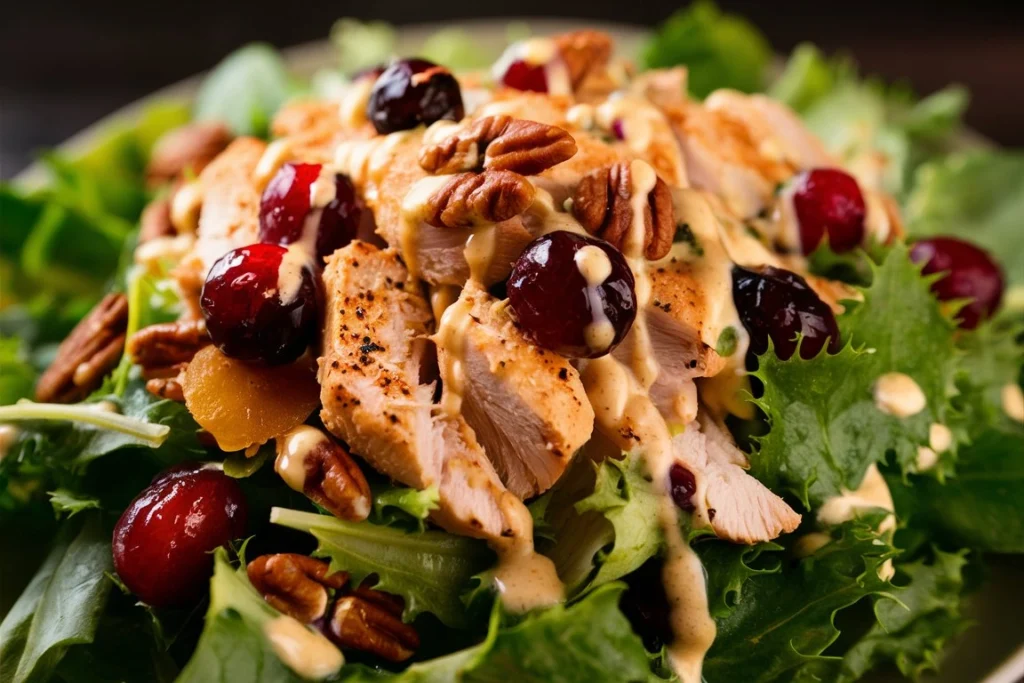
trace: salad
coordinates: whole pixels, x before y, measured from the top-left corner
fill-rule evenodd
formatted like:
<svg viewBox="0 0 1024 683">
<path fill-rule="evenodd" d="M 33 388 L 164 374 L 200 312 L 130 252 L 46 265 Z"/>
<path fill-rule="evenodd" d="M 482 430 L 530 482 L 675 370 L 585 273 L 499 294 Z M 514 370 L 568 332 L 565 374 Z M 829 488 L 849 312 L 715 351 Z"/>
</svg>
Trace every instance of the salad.
<svg viewBox="0 0 1024 683">
<path fill-rule="evenodd" d="M 0 681 L 657 681 L 853 681 L 888 668 L 912 679 L 939 666 L 945 646 L 971 625 L 962 611 L 993 557 L 1024 552 L 1024 314 L 1024 155 L 961 142 L 966 91 L 954 86 L 926 97 L 858 75 L 853 61 L 800 45 L 779 70 L 764 38 L 747 22 L 700 1 L 666 20 L 632 59 L 596 30 L 537 37 L 511 25 L 508 46 L 495 54 L 458 29 L 431 36 L 414 57 L 395 56 L 392 28 L 342 19 L 331 32 L 339 62 L 304 82 L 267 45 L 244 46 L 209 73 L 193 102 L 159 101 L 79 155 L 44 153 L 47 184 L 0 186 L 0 604 Z"/>
</svg>

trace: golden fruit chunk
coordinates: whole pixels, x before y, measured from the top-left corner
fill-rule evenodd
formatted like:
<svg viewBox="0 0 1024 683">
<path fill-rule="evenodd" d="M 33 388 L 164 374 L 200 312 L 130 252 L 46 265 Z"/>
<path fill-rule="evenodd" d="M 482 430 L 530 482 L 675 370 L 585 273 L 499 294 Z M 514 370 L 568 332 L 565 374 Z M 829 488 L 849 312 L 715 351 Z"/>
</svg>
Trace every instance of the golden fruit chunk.
<svg viewBox="0 0 1024 683">
<path fill-rule="evenodd" d="M 250 364 L 226 356 L 214 346 L 208 346 L 198 352 L 188 365 L 182 385 L 186 405 L 196 421 L 215 438 L 220 448 L 225 451 L 237 451 L 260 445 L 302 423 L 319 405 L 319 388 L 316 378 L 316 364 L 308 355 L 289 365 L 269 367 Z"/>
</svg>

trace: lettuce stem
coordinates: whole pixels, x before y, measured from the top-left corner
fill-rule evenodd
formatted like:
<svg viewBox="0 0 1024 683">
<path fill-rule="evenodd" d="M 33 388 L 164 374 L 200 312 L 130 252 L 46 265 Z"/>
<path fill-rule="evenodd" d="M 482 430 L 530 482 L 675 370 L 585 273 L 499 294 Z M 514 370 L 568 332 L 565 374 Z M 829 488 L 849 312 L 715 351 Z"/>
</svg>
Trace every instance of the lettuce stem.
<svg viewBox="0 0 1024 683">
<path fill-rule="evenodd" d="M 170 432 L 170 426 L 151 423 L 104 410 L 96 404 L 84 404 L 66 405 L 23 401 L 16 404 L 0 407 L 0 423 L 33 420 L 71 421 L 89 424 L 102 429 L 123 433 L 137 438 L 154 448 L 163 444 Z"/>
</svg>

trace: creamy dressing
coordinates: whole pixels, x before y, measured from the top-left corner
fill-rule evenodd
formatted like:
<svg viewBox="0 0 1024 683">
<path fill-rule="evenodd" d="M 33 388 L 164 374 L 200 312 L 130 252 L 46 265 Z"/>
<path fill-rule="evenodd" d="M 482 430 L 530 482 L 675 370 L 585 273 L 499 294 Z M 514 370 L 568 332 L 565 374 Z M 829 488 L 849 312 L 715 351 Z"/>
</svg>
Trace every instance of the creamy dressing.
<svg viewBox="0 0 1024 683">
<path fill-rule="evenodd" d="M 399 233 L 399 248 L 410 274 L 414 277 L 418 277 L 419 273 L 418 263 L 415 257 L 418 234 L 420 227 L 430 213 L 430 198 L 450 180 L 452 176 L 442 175 L 425 177 L 415 182 L 403 199 L 401 207 L 402 218 Z"/>
<path fill-rule="evenodd" d="M 467 331 L 472 322 L 470 301 L 465 297 L 461 297 L 446 308 L 439 321 L 437 331 L 433 338 L 435 342 L 445 352 L 438 354 L 439 373 L 444 387 L 441 400 L 441 408 L 450 415 L 456 416 L 460 413 L 465 383 L 464 357 Z"/>
<path fill-rule="evenodd" d="M 1008 383 L 1001 388 L 1001 403 L 1004 413 L 1013 420 L 1019 422 L 1024 422 L 1024 393 L 1019 385 L 1015 383 Z"/>
<path fill-rule="evenodd" d="M 282 138 L 268 144 L 252 173 L 253 184 L 259 192 L 263 191 L 277 172 L 289 158 L 292 153 L 290 141 L 286 138 Z"/>
<path fill-rule="evenodd" d="M 494 80 L 500 83 L 511 65 L 520 60 L 531 66 L 543 66 L 549 95 L 572 95 L 572 85 L 568 68 L 562 59 L 556 44 L 551 38 L 538 37 L 519 41 L 509 46 L 494 64 L 491 72 Z"/>
<path fill-rule="evenodd" d="M 909 376 L 903 373 L 891 372 L 880 376 L 876 381 L 873 388 L 874 401 L 876 406 L 881 412 L 901 418 L 909 417 L 920 413 L 926 406 L 926 397 L 918 384 Z"/>
<path fill-rule="evenodd" d="M 820 523 L 827 525 L 838 525 L 858 517 L 861 512 L 876 509 L 882 509 L 888 513 L 878 527 L 878 531 L 885 533 L 896 528 L 896 522 L 893 500 L 889 488 L 877 467 L 874 463 L 869 466 L 859 487 L 854 491 L 842 490 L 840 494 L 825 501 L 817 513 L 817 518 Z M 891 560 L 887 560 L 878 569 L 878 576 L 885 580 L 891 579 L 895 571 Z"/>
<path fill-rule="evenodd" d="M 584 329 L 584 339 L 589 349 L 597 353 L 607 351 L 615 339 L 615 329 L 605 313 L 601 294 L 598 288 L 607 280 L 612 270 L 611 262 L 604 250 L 597 246 L 586 245 L 574 254 L 574 262 L 578 271 L 587 284 L 586 294 L 588 298 L 589 306 L 594 318 Z"/>
<path fill-rule="evenodd" d="M 287 304 L 295 300 L 299 293 L 304 281 L 303 275 L 304 271 L 312 272 L 313 268 L 312 256 L 304 244 L 298 242 L 287 246 L 285 253 L 278 268 L 277 292 L 282 303 Z"/>
<path fill-rule="evenodd" d="M 572 126 L 584 130 L 589 130 L 593 129 L 596 123 L 596 111 L 594 106 L 589 104 L 577 104 L 568 109 L 565 116 L 567 123 Z"/>
<path fill-rule="evenodd" d="M 467 239 L 463 252 L 470 269 L 471 279 L 478 282 L 484 282 L 491 265 L 495 251 L 497 227 L 492 224 L 475 229 Z"/>
<path fill-rule="evenodd" d="M 276 439 L 276 447 L 277 455 L 274 466 L 275 470 L 290 488 L 299 492 L 304 492 L 307 475 L 307 460 L 312 452 L 328 439 L 319 429 L 305 425 L 299 425 Z"/>
<path fill-rule="evenodd" d="M 170 221 L 178 233 L 195 233 L 199 225 L 199 216 L 203 201 L 203 191 L 201 183 L 196 179 L 181 186 L 172 196 L 170 211 Z"/>
<path fill-rule="evenodd" d="M 489 545 L 497 553 L 499 560 L 493 574 L 493 581 L 505 607 L 514 612 L 520 612 L 553 605 L 565 601 L 564 587 L 551 560 L 535 551 L 533 540 L 533 521 L 528 509 L 521 501 L 510 493 L 505 493 L 502 509 L 511 527 L 517 531 L 510 537 L 502 537 L 492 540 Z"/>
<path fill-rule="evenodd" d="M 644 389 L 649 389 L 656 381 L 659 369 L 652 346 L 646 318 L 646 308 L 651 303 L 652 285 L 645 253 L 646 226 L 644 213 L 648 206 L 650 193 L 654 190 L 658 177 L 651 165 L 641 160 L 633 160 L 630 164 L 632 223 L 623 243 L 622 252 L 634 275 L 636 299 L 636 317 L 631 331 L 634 341 L 632 348 L 632 371 Z"/>
<path fill-rule="evenodd" d="M 344 127 L 351 129 L 358 128 L 368 122 L 366 111 L 374 84 L 377 79 L 370 77 L 363 77 L 348 85 L 345 89 L 340 99 L 338 112 L 339 120 Z"/>
<path fill-rule="evenodd" d="M 613 95 L 595 109 L 595 120 L 601 128 L 611 131 L 620 125 L 624 143 L 628 149 L 639 156 L 651 160 L 665 181 L 673 186 L 683 187 L 689 184 L 683 153 L 672 126 L 661 110 L 644 97 L 620 92 Z"/>
<path fill-rule="evenodd" d="M 460 288 L 454 285 L 430 285 L 429 290 L 430 302 L 434 321 L 440 321 L 446 310 L 459 298 Z"/>
<path fill-rule="evenodd" d="M 6 424 L 0 425 L 0 461 L 6 456 L 20 435 L 21 431 L 17 426 Z"/>
<path fill-rule="evenodd" d="M 303 678 L 311 680 L 321 680 L 336 674 L 345 663 L 342 653 L 322 634 L 304 625 L 292 617 L 285 615 L 281 615 L 266 622 L 263 627 L 263 632 L 276 656 L 294 672 Z"/>
<path fill-rule="evenodd" d="M 413 131 L 401 131 L 364 140 L 349 140 L 341 142 L 335 150 L 334 164 L 338 171 L 348 176 L 354 184 L 362 189 L 363 196 L 366 201 L 372 203 L 377 201 L 377 185 L 394 161 L 396 148 L 417 132 Z"/>
<path fill-rule="evenodd" d="M 144 268 L 148 273 L 161 274 L 167 264 L 176 264 L 186 257 L 195 245 L 196 239 L 193 233 L 183 233 L 173 236 L 163 236 L 154 238 L 140 244 L 136 247 L 133 257 L 135 262 Z"/>
</svg>

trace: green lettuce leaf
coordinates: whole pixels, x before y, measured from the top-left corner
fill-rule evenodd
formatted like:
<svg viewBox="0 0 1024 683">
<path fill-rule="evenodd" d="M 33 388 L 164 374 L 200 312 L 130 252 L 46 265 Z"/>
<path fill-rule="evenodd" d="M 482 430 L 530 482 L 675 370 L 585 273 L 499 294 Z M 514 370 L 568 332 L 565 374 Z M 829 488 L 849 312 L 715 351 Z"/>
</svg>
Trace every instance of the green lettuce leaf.
<svg viewBox="0 0 1024 683">
<path fill-rule="evenodd" d="M 374 523 L 400 526 L 412 520 L 416 531 L 424 531 L 426 521 L 431 511 L 437 510 L 439 502 L 439 492 L 435 486 L 422 490 L 388 485 L 381 490 L 374 490 L 373 507 L 371 518 Z"/>
<path fill-rule="evenodd" d="M 600 587 L 572 606 L 558 606 L 528 616 L 513 626 L 501 628 L 499 614 L 495 612 L 486 641 L 476 646 L 438 659 L 414 665 L 400 674 L 389 674 L 360 667 L 347 667 L 341 679 L 347 683 L 367 683 L 386 680 L 392 683 L 441 683 L 451 681 L 467 683 L 504 683 L 508 681 L 546 681 L 550 683 L 631 683 L 658 679 L 650 671 L 647 653 L 617 605 L 623 589 L 621 583 Z"/>
<path fill-rule="evenodd" d="M 967 547 L 989 552 L 1024 553 L 1024 457 L 1024 430 L 1018 426 L 1005 429 L 992 429 L 980 435 L 969 446 L 962 446 L 958 455 L 955 475 L 947 476 L 942 484 L 930 474 L 902 478 L 894 474 L 886 476 L 895 503 L 897 515 L 912 527 L 925 530 L 941 544 L 956 547 Z"/>
<path fill-rule="evenodd" d="M 71 645 L 92 642 L 111 584 L 104 574 L 112 570 L 109 534 L 97 514 L 86 516 L 80 525 L 66 526 L 49 555 L 0 625 L 0 679 L 12 683 L 47 680 Z"/>
<path fill-rule="evenodd" d="M 843 660 L 819 655 L 841 635 L 834 623 L 836 613 L 869 596 L 889 594 L 892 586 L 878 576 L 878 568 L 896 552 L 889 542 L 861 520 L 834 528 L 832 541 L 797 562 L 786 561 L 779 570 L 756 572 L 743 582 L 741 591 L 733 593 L 734 606 L 717 619 L 718 633 L 705 661 L 704 676 L 709 683 L 724 683 L 732 681 L 757 681 L 765 683 L 790 680 L 827 671 L 834 675 Z M 716 571 L 712 564 L 707 568 L 710 576 Z"/>
<path fill-rule="evenodd" d="M 243 47 L 230 54 L 212 70 L 203 82 L 196 97 L 194 115 L 197 120 L 214 120 L 223 122 L 239 135 L 266 136 L 273 116 L 283 103 L 300 90 L 289 74 L 282 58 L 274 48 L 267 44 L 255 43 Z"/>
<path fill-rule="evenodd" d="M 657 519 L 657 501 L 646 475 L 643 460 L 638 454 L 627 454 L 620 460 L 606 459 L 598 465 L 588 458 L 577 458 L 571 469 L 559 483 L 546 510 L 546 519 L 551 526 L 552 541 L 543 544 L 542 549 L 553 561 L 571 595 L 618 579 L 634 571 L 661 549 L 662 538 Z"/>
<path fill-rule="evenodd" d="M 472 577 L 493 564 L 493 555 L 483 542 L 438 531 L 408 532 L 401 529 L 364 522 L 360 523 L 347 522 L 330 516 L 278 508 L 273 508 L 270 522 L 312 534 L 320 544 L 313 555 L 329 559 L 332 571 L 344 570 L 350 574 L 353 583 L 358 584 L 372 574 L 377 576 L 376 589 L 402 596 L 405 601 L 404 620 L 409 621 L 422 611 L 434 614 L 442 623 L 454 627 L 465 626 L 468 618 L 460 596 L 470 585 Z"/>
<path fill-rule="evenodd" d="M 933 548 L 931 560 L 921 558 L 911 563 L 897 565 L 897 574 L 894 582 L 902 587 L 892 591 L 897 600 L 879 599 L 875 605 L 876 624 L 845 653 L 840 682 L 846 683 L 858 680 L 869 671 L 891 661 L 904 676 L 915 679 L 928 670 L 937 671 L 942 647 L 946 641 L 962 632 L 970 623 L 960 615 L 961 595 L 963 588 L 962 572 L 966 561 L 966 551 L 949 553 Z"/>
<path fill-rule="evenodd" d="M 456 28 L 449 28 L 438 31 L 427 37 L 419 50 L 419 55 L 425 58 L 454 70 L 474 70 L 487 69 L 499 57 L 499 52 L 491 46 L 479 43 L 467 30 Z"/>
<path fill-rule="evenodd" d="M 350 74 L 388 62 L 395 54 L 397 39 L 394 27 L 386 22 L 365 22 L 352 18 L 342 18 L 335 22 L 330 31 L 330 39 L 338 55 L 337 60 L 338 66 L 343 73 Z"/>
<path fill-rule="evenodd" d="M 845 346 L 835 356 L 824 352 L 807 361 L 796 354 L 788 361 L 779 360 L 771 349 L 761 357 L 756 375 L 764 384 L 764 395 L 755 401 L 768 417 L 771 429 L 767 435 L 756 438 L 757 454 L 752 460 L 752 473 L 771 488 L 791 491 L 810 509 L 844 489 L 852 490 L 858 487 L 868 466 L 893 452 L 898 463 L 908 470 L 915 461 L 918 447 L 927 443 L 930 424 L 947 422 L 957 355 L 953 339 L 954 327 L 929 291 L 929 280 L 921 276 L 918 266 L 910 262 L 906 247 L 895 246 L 875 270 L 871 286 L 863 290 L 864 300 L 859 303 L 847 302 L 847 312 L 838 319 Z M 891 372 L 905 373 L 914 379 L 928 399 L 926 409 L 914 416 L 899 418 L 882 412 L 874 405 L 873 386 L 879 376 Z"/>
<path fill-rule="evenodd" d="M 762 89 L 767 68 L 772 58 L 772 51 L 766 39 L 754 25 L 739 16 L 722 13 L 712 1 L 698 0 L 665 20 L 641 50 L 640 61 L 643 68 L 660 68 L 682 65 L 688 68 L 688 87 L 691 94 L 702 99 L 717 88 L 730 88 L 752 93 Z"/>
<path fill-rule="evenodd" d="M 698 554 L 707 573 L 707 589 L 709 601 L 709 610 L 714 618 L 725 618 L 742 600 L 744 586 L 750 578 L 760 575 L 776 573 L 782 570 L 782 563 L 777 553 L 785 549 L 776 543 L 769 542 L 748 546 L 716 540 L 710 540 L 694 544 L 694 549 Z"/>
<path fill-rule="evenodd" d="M 1015 424 L 1003 408 L 1002 394 L 1006 386 L 1015 382 L 1020 385 L 1024 380 L 1024 321 L 998 320 L 981 325 L 973 331 L 961 331 L 957 341 L 962 354 L 955 381 L 958 393 L 952 401 L 958 413 L 956 423 L 970 440 L 991 428 L 1011 430 Z"/>
<path fill-rule="evenodd" d="M 1020 228 L 1024 220 L 1024 154 L 1016 151 L 975 151 L 953 155 L 924 165 L 917 172 L 915 186 L 906 203 L 907 231 L 911 237 L 949 235 L 962 238 L 986 249 L 1001 263 L 1008 285 L 1003 299 L 1005 309 L 1018 313 L 1024 310 L 1024 231 Z"/>
<path fill-rule="evenodd" d="M 26 353 L 22 343 L 17 339 L 0 337 L 0 406 L 12 404 L 21 399 L 30 397 L 33 393 L 36 380 L 38 374 L 28 361 Z"/>
<path fill-rule="evenodd" d="M 84 494 L 79 493 L 66 489 L 63 488 L 48 492 L 51 504 L 58 515 L 67 514 L 68 518 L 83 511 L 91 509 L 99 509 L 102 507 L 98 498 Z"/>
</svg>

